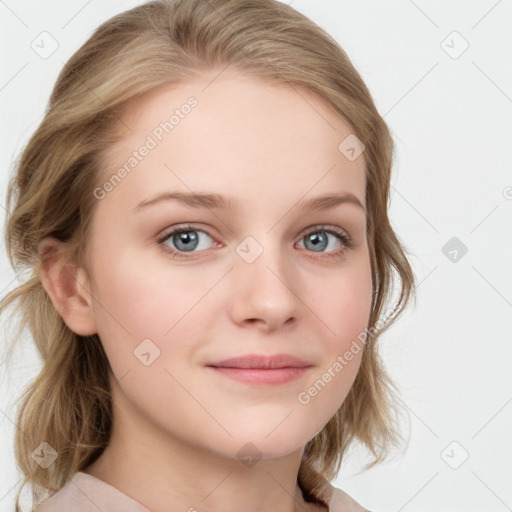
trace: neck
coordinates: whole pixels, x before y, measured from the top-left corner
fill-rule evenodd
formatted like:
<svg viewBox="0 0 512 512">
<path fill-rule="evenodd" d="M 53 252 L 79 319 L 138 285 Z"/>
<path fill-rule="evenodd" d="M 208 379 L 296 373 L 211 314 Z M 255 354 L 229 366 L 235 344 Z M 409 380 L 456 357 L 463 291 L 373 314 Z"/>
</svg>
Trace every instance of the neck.
<svg viewBox="0 0 512 512">
<path fill-rule="evenodd" d="M 140 503 L 153 512 L 168 512 L 172 510 L 211 512 L 236 512 L 240 510 L 294 512 L 323 511 L 325 507 L 305 501 L 297 481 L 297 477 L 302 455 L 302 449 L 281 457 L 256 459 L 246 458 L 242 460 L 224 457 L 214 451 L 187 443 L 182 439 L 178 439 L 148 423 L 139 416 L 126 414 L 115 410 L 112 434 L 109 444 L 100 457 L 83 471 L 106 482 Z M 127 410 L 124 404 L 123 411 Z"/>
</svg>

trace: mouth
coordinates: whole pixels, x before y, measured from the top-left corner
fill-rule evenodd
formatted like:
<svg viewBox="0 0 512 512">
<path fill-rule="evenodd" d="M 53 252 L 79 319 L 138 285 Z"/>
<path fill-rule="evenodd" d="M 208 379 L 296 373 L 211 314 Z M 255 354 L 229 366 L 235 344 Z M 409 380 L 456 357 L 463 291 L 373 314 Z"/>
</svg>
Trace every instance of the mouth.
<svg viewBox="0 0 512 512">
<path fill-rule="evenodd" d="M 306 374 L 313 365 L 306 361 L 288 354 L 281 354 L 270 356 L 251 354 L 250 355 L 228 359 L 221 361 L 207 364 L 206 367 L 223 377 L 227 377 L 231 379 L 255 385 L 280 385 L 297 379 Z"/>
</svg>

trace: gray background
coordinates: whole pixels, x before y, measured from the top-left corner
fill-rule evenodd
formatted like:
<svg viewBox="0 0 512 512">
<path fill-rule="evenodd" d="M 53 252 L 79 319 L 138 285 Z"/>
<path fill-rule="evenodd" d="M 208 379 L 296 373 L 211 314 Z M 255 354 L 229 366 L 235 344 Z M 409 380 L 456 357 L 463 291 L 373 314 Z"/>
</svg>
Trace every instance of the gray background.
<svg viewBox="0 0 512 512">
<path fill-rule="evenodd" d="M 409 443 L 387 463 L 361 473 L 366 454 L 362 449 L 353 449 L 334 484 L 344 489 L 363 505 L 374 511 L 512 511 L 512 384 L 510 362 L 512 355 L 512 242 L 512 144 L 511 135 L 512 95 L 512 4 L 511 0 L 462 1 L 292 0 L 291 5 L 325 28 L 344 48 L 367 83 L 379 109 L 392 130 L 397 145 L 390 212 L 393 225 L 409 254 L 419 285 L 417 306 L 409 308 L 399 323 L 386 332 L 381 341 L 383 357 L 410 414 Z M 141 2 L 115 0 L 37 1 L 0 0 L 0 22 L 2 65 L 0 71 L 0 135 L 2 235 L 4 230 L 6 183 L 14 160 L 40 120 L 56 77 L 64 63 L 99 24 L 111 16 Z M 10 369 L 1 373 L 0 434 L 2 457 L 0 468 L 0 510 L 13 510 L 13 499 L 21 478 L 15 467 L 13 452 L 15 399 L 38 371 L 40 363 L 29 337 L 25 335 Z M 2 246 L 0 288 L 2 296 L 18 282 Z M 2 328 L 2 344 L 10 334 Z"/>
</svg>

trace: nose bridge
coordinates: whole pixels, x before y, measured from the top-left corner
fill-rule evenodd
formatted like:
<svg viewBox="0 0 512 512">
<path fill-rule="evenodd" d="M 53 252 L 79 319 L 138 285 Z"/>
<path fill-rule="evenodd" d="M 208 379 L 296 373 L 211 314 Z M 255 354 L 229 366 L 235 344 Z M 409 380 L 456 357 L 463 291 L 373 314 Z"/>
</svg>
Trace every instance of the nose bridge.
<svg viewBox="0 0 512 512">
<path fill-rule="evenodd" d="M 255 236 L 248 236 L 237 246 L 236 251 L 239 257 L 236 266 L 239 267 L 241 273 L 247 273 L 253 276 L 262 284 L 264 280 L 267 286 L 275 282 L 284 287 L 288 279 L 287 275 L 290 268 L 290 263 L 285 261 L 286 257 L 278 240 L 271 234 L 266 233 Z"/>
<path fill-rule="evenodd" d="M 247 236 L 236 248 L 235 273 L 236 305 L 235 309 L 238 313 L 238 319 L 242 321 L 242 315 L 247 319 L 259 319 L 269 324 L 279 324 L 298 314 L 298 299 L 294 287 L 293 267 L 290 262 L 286 261 L 286 255 L 278 239 L 270 233 L 253 236 Z"/>
</svg>

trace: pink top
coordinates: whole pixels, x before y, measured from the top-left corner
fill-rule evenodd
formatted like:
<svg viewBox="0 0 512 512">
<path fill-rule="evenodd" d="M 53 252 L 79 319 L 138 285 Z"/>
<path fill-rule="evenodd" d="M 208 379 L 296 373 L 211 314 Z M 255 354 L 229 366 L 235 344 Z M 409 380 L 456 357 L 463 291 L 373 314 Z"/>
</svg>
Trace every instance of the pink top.
<svg viewBox="0 0 512 512">
<path fill-rule="evenodd" d="M 62 488 L 46 499 L 34 511 L 39 512 L 151 512 L 151 511 L 129 496 L 123 493 L 116 488 L 93 476 L 83 472 L 77 472 Z M 326 480 L 325 481 L 322 497 L 329 506 L 329 512 L 369 512 L 360 505 L 342 490 L 334 487 Z"/>
</svg>

